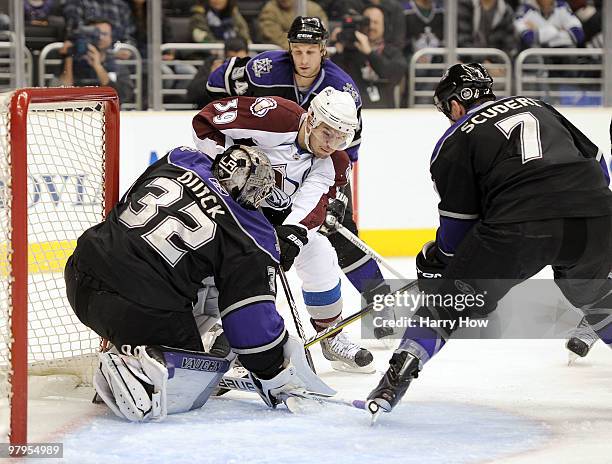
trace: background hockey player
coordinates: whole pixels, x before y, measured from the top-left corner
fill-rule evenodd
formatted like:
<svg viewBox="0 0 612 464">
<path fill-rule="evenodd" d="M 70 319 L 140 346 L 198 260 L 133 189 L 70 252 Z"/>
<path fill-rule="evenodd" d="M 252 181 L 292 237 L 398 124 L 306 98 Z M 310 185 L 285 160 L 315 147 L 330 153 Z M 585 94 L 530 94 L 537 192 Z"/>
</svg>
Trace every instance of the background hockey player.
<svg viewBox="0 0 612 464">
<path fill-rule="evenodd" d="M 327 58 L 327 46 L 328 33 L 320 19 L 316 17 L 299 17 L 294 20 L 288 33 L 289 51 L 269 51 L 261 53 L 253 58 L 239 58 L 228 60 L 210 75 L 207 85 L 208 93 L 214 98 L 222 98 L 230 96 L 279 96 L 295 102 L 307 110 L 316 96 L 324 89 L 329 86 L 341 91 L 349 92 L 355 101 L 359 123 L 353 140 L 345 150 L 352 162 L 356 162 L 361 141 L 361 113 L 362 101 L 357 87 L 352 78 L 343 70 Z M 377 263 L 341 235 L 333 233 L 334 218 L 330 218 L 322 227 L 321 232 L 327 235 L 338 256 L 339 265 L 349 280 L 360 293 L 371 291 L 377 282 L 381 282 L 383 278 Z M 357 235 L 357 227 L 353 218 L 352 197 L 351 188 L 348 184 L 338 190 L 336 198 L 331 198 L 328 214 L 336 218 L 353 233 Z M 304 295 L 307 303 L 316 304 L 316 301 L 309 301 L 309 295 Z"/>
<path fill-rule="evenodd" d="M 481 64 L 457 64 L 449 68 L 436 88 L 434 102 L 452 124 L 435 146 L 429 169 L 439 196 L 440 225 L 434 242 L 427 243 L 417 257 L 416 264 L 420 282 L 425 288 L 436 287 L 436 293 L 455 294 L 469 286 L 480 295 L 487 294 L 485 312 L 494 310 L 498 302 L 513 286 L 534 275 L 547 265 L 552 265 L 555 281 L 569 301 L 584 313 L 586 321 L 605 343 L 612 344 L 612 281 L 608 277 L 612 264 L 612 193 L 608 188 L 609 174 L 601 151 L 582 133 L 550 105 L 532 98 L 510 97 L 496 100 L 492 90 L 492 79 Z M 400 346 L 391 357 L 389 370 L 368 397 L 371 411 L 390 411 L 399 401 L 424 364 L 442 348 L 452 331 L 416 327 L 406 329 Z M 417 314 L 437 320 L 456 320 L 461 313 L 451 307 L 421 308 Z M 438 284 L 427 279 L 440 276 L 445 278 Z"/>
<path fill-rule="evenodd" d="M 264 401 L 272 407 L 287 390 L 303 385 L 312 390 L 330 390 L 307 368 L 302 344 L 287 335 L 283 320 L 275 309 L 275 270 L 279 260 L 275 232 L 258 207 L 274 186 L 274 174 L 267 156 L 255 148 L 233 146 L 218 155 L 214 163 L 208 155 L 187 147 L 176 148 L 146 170 L 102 223 L 87 230 L 79 239 L 74 253 L 67 262 L 65 276 L 68 300 L 81 322 L 112 343 L 116 349 L 100 354 L 100 367 L 94 375 L 95 390 L 117 415 L 135 421 L 163 418 L 167 413 L 181 412 L 202 406 L 228 368 L 233 356 L 215 357 L 203 352 L 201 336 L 220 314 L 227 339 L 256 384 Z M 219 293 L 203 295 L 204 281 L 213 280 Z"/>
<path fill-rule="evenodd" d="M 317 231 L 325 219 L 329 199 L 335 197 L 337 189 L 346 184 L 350 168 L 348 156 L 342 149 L 350 144 L 358 124 L 355 104 L 350 94 L 328 87 L 315 97 L 307 112 L 294 102 L 278 97 L 236 97 L 219 100 L 206 106 L 193 120 L 194 139 L 197 147 L 207 153 L 219 152 L 239 140 L 258 146 L 266 152 L 275 170 L 276 186 L 273 192 L 262 204 L 265 214 L 275 226 L 281 248 L 281 261 L 287 270 L 296 258 L 296 269 L 301 280 L 306 305 L 316 330 L 320 331 L 336 321 L 341 316 L 342 304 L 337 258 L 328 240 Z M 323 353 L 335 369 L 372 372 L 374 368 L 372 354 L 350 341 L 345 334 L 341 333 L 321 343 Z"/>
</svg>

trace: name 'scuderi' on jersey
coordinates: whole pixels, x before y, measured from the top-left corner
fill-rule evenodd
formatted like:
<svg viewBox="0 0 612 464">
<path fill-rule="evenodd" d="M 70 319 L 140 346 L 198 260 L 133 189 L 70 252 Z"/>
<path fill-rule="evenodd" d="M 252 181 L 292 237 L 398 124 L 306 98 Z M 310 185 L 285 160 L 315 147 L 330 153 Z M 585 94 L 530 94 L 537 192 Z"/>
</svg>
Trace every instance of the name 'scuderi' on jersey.
<svg viewBox="0 0 612 464">
<path fill-rule="evenodd" d="M 511 110 L 521 109 L 523 107 L 535 106 L 539 107 L 543 106 L 538 101 L 530 98 L 522 97 L 518 97 L 505 100 L 496 101 L 495 104 L 486 105 L 482 110 L 478 111 L 460 127 L 461 132 L 469 133 L 478 125 L 485 123 L 499 115 L 506 113 Z"/>
<path fill-rule="evenodd" d="M 224 216 L 225 212 L 222 207 L 218 202 L 218 198 L 204 182 L 196 175 L 189 171 L 185 171 L 181 176 L 177 178 L 177 181 L 184 185 L 192 191 L 194 196 L 199 200 L 202 207 L 208 215 L 215 219 L 217 214 Z"/>
</svg>

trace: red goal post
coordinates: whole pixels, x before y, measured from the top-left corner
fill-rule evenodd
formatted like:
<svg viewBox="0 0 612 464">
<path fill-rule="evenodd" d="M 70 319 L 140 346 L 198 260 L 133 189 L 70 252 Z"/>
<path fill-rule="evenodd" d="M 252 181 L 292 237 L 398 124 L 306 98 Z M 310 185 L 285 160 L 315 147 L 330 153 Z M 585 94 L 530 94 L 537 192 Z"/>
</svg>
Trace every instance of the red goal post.
<svg viewBox="0 0 612 464">
<path fill-rule="evenodd" d="M 63 285 L 63 266 L 78 237 L 85 229 L 100 221 L 118 200 L 119 156 L 119 103 L 115 91 L 110 88 L 83 87 L 79 88 L 30 88 L 22 89 L 0 96 L 0 208 L 2 216 L 0 228 L 1 253 L 0 318 L 0 371 L 6 369 L 6 392 L 8 400 L 8 433 L 11 444 L 27 444 L 28 367 L 35 363 L 50 364 L 66 358 L 91 353 L 94 336 L 71 314 Z"/>
</svg>

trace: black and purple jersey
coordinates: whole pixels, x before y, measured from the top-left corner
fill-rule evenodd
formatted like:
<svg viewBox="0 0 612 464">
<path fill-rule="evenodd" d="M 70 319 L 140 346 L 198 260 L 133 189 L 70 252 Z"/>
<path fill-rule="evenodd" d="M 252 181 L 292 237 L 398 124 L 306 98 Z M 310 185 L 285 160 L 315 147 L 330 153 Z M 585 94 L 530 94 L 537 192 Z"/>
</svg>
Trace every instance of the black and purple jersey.
<svg viewBox="0 0 612 464">
<path fill-rule="evenodd" d="M 166 311 L 191 312 L 204 278 L 213 277 L 219 292 L 219 308 L 228 341 L 237 353 L 255 353 L 272 347 L 284 340 L 286 333 L 283 321 L 275 306 L 275 279 L 279 253 L 275 230 L 259 210 L 248 210 L 238 205 L 211 174 L 212 160 L 206 155 L 189 147 L 180 147 L 172 150 L 143 173 L 103 222 L 89 229 L 79 238 L 73 261 L 78 270 L 97 279 L 103 286 L 140 305 Z"/>
</svg>

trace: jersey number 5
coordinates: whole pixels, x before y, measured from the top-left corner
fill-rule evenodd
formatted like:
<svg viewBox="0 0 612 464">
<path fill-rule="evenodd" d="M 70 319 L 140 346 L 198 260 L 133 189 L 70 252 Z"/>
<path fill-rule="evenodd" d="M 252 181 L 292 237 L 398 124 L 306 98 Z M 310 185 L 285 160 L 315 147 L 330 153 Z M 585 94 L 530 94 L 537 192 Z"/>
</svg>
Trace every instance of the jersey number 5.
<svg viewBox="0 0 612 464">
<path fill-rule="evenodd" d="M 170 240 L 178 236 L 189 249 L 195 250 L 212 240 L 216 231 L 216 225 L 201 209 L 194 201 L 176 211 L 186 214 L 195 223 L 194 227 L 187 226 L 184 222 L 168 213 L 164 219 L 150 230 L 140 236 L 161 255 L 173 268 L 188 251 Z M 159 207 L 169 207 L 183 198 L 183 186 L 177 181 L 167 178 L 156 178 L 146 186 L 155 187 L 156 191 L 162 190 L 162 194 L 157 194 L 151 191 L 137 201 L 132 201 L 119 217 L 120 222 L 129 228 L 141 228 L 147 226 L 152 219 L 160 213 Z"/>
<path fill-rule="evenodd" d="M 533 160 L 542 158 L 542 150 L 540 134 L 540 128 L 538 119 L 530 112 L 517 113 L 498 122 L 494 125 L 509 139 L 512 132 L 517 126 L 520 126 L 520 136 L 522 159 L 523 164 Z"/>
</svg>

